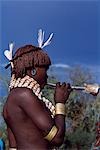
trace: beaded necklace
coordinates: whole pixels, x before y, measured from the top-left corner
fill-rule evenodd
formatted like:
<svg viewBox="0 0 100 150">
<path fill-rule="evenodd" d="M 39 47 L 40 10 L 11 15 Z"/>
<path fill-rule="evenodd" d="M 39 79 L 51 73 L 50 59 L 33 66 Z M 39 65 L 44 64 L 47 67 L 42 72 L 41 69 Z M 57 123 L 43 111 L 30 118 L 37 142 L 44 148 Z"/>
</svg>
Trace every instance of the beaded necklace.
<svg viewBox="0 0 100 150">
<path fill-rule="evenodd" d="M 40 89 L 40 85 L 37 83 L 38 82 L 29 76 L 27 74 L 25 77 L 16 79 L 15 76 L 15 74 L 13 74 L 10 82 L 9 88 L 10 90 L 17 87 L 25 87 L 31 89 L 36 96 L 37 96 L 39 100 L 42 100 L 45 104 L 45 106 L 49 109 L 52 114 L 53 115 L 51 115 L 53 119 L 55 115 L 55 107 L 52 103 L 52 102 L 49 101 L 49 100 L 42 96 L 42 93 Z"/>
</svg>

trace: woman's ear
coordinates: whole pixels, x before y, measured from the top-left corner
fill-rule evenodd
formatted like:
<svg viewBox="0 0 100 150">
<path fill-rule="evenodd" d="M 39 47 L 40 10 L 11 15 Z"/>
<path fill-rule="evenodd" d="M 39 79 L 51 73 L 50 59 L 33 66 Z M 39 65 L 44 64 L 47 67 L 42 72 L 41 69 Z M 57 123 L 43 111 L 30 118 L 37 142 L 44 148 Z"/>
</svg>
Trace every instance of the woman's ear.
<svg viewBox="0 0 100 150">
<path fill-rule="evenodd" d="M 36 74 L 36 69 L 32 69 L 31 72 L 31 73 L 34 77 Z"/>
</svg>

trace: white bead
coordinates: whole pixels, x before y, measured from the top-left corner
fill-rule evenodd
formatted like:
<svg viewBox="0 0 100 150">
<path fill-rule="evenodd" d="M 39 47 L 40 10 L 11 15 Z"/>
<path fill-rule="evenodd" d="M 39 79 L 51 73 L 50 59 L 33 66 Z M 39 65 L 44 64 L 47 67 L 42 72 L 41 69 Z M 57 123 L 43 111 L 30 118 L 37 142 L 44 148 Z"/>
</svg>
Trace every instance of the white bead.
<svg viewBox="0 0 100 150">
<path fill-rule="evenodd" d="M 18 87 L 21 87 L 25 81 L 23 78 L 20 83 L 19 82 Z"/>
<path fill-rule="evenodd" d="M 42 98 L 42 99 L 44 103 L 46 98 L 44 97 L 42 97 Z"/>
<path fill-rule="evenodd" d="M 45 102 L 45 103 L 48 108 L 48 102 Z"/>
<path fill-rule="evenodd" d="M 23 79 L 27 80 L 28 78 L 29 80 L 29 76 L 27 74 Z"/>
<path fill-rule="evenodd" d="M 29 88 L 33 88 L 33 84 L 34 85 L 32 81 L 28 86 Z"/>
<path fill-rule="evenodd" d="M 14 80 L 10 83 L 10 87 L 13 87 L 16 81 L 17 80 Z"/>
<path fill-rule="evenodd" d="M 15 87 L 17 87 L 20 81 L 20 78 L 18 78 L 14 86 Z"/>
<path fill-rule="evenodd" d="M 15 74 L 12 74 L 11 80 L 14 80 L 15 78 Z"/>
<path fill-rule="evenodd" d="M 38 88 L 37 83 L 34 87 L 34 91 L 35 90 Z"/>
<path fill-rule="evenodd" d="M 37 92 L 38 94 L 40 91 L 40 87 L 38 87 Z"/>
<path fill-rule="evenodd" d="M 52 118 L 54 118 L 54 115 L 51 115 Z"/>
<path fill-rule="evenodd" d="M 49 103 L 49 108 L 53 107 L 52 106 L 52 103 L 50 101 Z"/>
<path fill-rule="evenodd" d="M 35 94 L 38 98 L 39 93 L 35 92 Z"/>
<path fill-rule="evenodd" d="M 33 93 L 37 92 L 35 91 L 37 90 L 33 88 Z"/>
<path fill-rule="evenodd" d="M 40 90 L 41 89 L 37 88 L 35 93 L 39 94 Z"/>
<path fill-rule="evenodd" d="M 38 96 L 39 99 L 42 100 L 41 93 L 39 93 Z"/>
</svg>

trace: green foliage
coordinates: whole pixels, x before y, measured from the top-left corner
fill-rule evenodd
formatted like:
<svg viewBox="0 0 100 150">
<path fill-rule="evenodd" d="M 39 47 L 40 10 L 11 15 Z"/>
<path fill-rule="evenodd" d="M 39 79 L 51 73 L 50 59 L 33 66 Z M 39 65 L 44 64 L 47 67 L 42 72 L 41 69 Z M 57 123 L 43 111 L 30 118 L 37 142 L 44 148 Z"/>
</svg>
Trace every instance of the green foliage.
<svg viewBox="0 0 100 150">
<path fill-rule="evenodd" d="M 94 141 L 95 137 L 93 132 L 89 132 L 85 131 L 80 127 L 78 127 L 75 131 L 69 134 L 67 132 L 66 136 L 67 140 L 71 141 L 72 148 L 73 147 L 77 147 L 78 144 L 82 149 L 82 150 L 85 149 L 83 150 L 89 149 L 90 146 L 91 148 L 91 143 Z"/>
<path fill-rule="evenodd" d="M 8 94 L 8 87 L 9 81 L 9 77 L 5 75 L 6 76 L 1 76 L 0 74 L 0 82 L 3 83 L 3 84 L 5 88 L 5 90 Z"/>
</svg>

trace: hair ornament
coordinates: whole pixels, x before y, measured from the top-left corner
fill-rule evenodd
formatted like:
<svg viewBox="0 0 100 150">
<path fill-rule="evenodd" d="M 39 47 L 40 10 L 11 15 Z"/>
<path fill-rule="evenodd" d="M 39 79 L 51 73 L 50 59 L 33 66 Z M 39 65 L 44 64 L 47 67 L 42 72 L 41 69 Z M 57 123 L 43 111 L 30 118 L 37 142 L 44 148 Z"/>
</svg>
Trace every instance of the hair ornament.
<svg viewBox="0 0 100 150">
<path fill-rule="evenodd" d="M 43 29 L 39 29 L 38 34 L 38 44 L 40 48 L 44 48 L 46 46 L 50 44 L 54 34 L 52 32 L 46 42 L 44 42 L 44 31 L 41 30 Z"/>
<path fill-rule="evenodd" d="M 39 48 L 43 48 L 51 43 L 51 41 L 53 37 L 53 33 L 51 33 L 48 39 L 46 39 L 48 40 L 44 42 L 44 31 L 41 30 L 43 29 L 39 29 L 38 34 L 38 46 Z M 10 63 L 5 66 L 5 70 L 6 69 L 11 65 L 12 68 L 14 68 L 13 60 L 15 59 L 12 58 L 13 56 L 12 57 L 13 53 L 14 43 L 12 42 L 10 43 L 9 44 L 9 50 L 5 50 L 4 53 L 4 54 L 9 61 Z"/>
<path fill-rule="evenodd" d="M 11 62 L 12 58 L 12 54 L 14 46 L 14 43 L 10 43 L 9 46 L 9 50 L 5 50 L 4 53 L 4 54 L 9 61 L 10 61 L 12 68 L 14 67 L 13 64 L 13 62 Z"/>
</svg>

